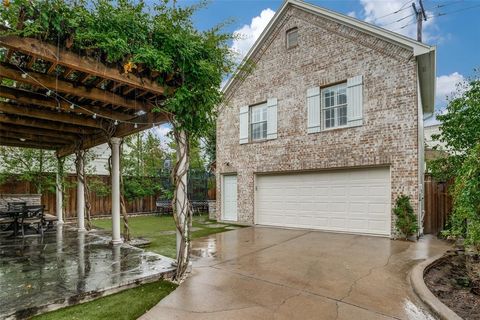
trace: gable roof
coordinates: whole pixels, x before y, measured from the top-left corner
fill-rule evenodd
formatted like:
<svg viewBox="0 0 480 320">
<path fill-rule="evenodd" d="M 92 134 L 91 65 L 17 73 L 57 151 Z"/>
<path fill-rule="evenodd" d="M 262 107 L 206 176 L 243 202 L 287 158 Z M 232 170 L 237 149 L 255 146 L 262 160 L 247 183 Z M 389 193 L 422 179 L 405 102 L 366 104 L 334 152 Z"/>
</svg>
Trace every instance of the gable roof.
<svg viewBox="0 0 480 320">
<path fill-rule="evenodd" d="M 247 53 L 237 71 L 228 81 L 222 90 L 224 93 L 228 91 L 233 83 L 242 65 L 252 57 L 263 43 L 270 35 L 279 19 L 286 10 L 291 6 L 298 8 L 330 20 L 340 23 L 382 39 L 386 41 L 408 49 L 412 49 L 418 63 L 418 74 L 421 99 L 424 113 L 433 113 L 434 107 L 436 72 L 436 60 L 435 47 L 417 41 L 410 38 L 352 17 L 345 15 L 299 0 L 285 0 L 280 9 L 277 11 L 255 43 Z"/>
</svg>

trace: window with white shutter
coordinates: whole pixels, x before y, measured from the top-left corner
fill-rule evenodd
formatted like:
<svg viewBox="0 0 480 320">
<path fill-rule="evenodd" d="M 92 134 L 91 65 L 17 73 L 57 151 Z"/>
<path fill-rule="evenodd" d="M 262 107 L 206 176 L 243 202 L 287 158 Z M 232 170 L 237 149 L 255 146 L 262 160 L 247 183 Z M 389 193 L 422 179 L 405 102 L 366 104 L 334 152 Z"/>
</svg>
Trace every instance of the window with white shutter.
<svg viewBox="0 0 480 320">
<path fill-rule="evenodd" d="M 330 129 L 342 127 L 358 126 L 363 124 L 363 76 L 357 76 L 348 79 L 346 82 L 322 88 L 316 87 L 309 88 L 307 91 L 307 133 L 314 133 Z"/>
</svg>

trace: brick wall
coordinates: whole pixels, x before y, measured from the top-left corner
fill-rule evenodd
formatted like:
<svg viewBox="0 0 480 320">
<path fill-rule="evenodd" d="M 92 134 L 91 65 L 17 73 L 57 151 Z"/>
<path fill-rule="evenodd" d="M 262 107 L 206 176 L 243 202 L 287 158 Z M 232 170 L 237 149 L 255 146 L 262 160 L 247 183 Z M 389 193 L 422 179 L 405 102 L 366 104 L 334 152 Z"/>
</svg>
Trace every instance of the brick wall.
<svg viewBox="0 0 480 320">
<path fill-rule="evenodd" d="M 221 174 L 236 172 L 238 176 L 238 218 L 240 222 L 254 223 L 254 173 L 266 172 L 297 171 L 370 166 L 390 166 L 391 176 L 392 204 L 400 193 L 411 195 L 413 208 L 418 208 L 418 121 L 416 73 L 416 63 L 411 51 L 337 23 L 291 7 L 279 21 L 269 38 L 259 49 L 253 59 L 256 68 L 243 81 L 237 80 L 226 94 L 227 102 L 220 110 L 217 126 L 217 218 L 221 218 Z M 333 84 L 356 75 L 363 75 L 364 85 L 363 126 L 328 131 L 307 135 L 306 90 L 311 87 Z M 239 110 L 241 106 L 263 102 L 272 97 L 278 98 L 278 139 L 239 145 Z M 298 26 L 299 47 L 287 50 L 285 46 L 285 31 Z"/>
</svg>

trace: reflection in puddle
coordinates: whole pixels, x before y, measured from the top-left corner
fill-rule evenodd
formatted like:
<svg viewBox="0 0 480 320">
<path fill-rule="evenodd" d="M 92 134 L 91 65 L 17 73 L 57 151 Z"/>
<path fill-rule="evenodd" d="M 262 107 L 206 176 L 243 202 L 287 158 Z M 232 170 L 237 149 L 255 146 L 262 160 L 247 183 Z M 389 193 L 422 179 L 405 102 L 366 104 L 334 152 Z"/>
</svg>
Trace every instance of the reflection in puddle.
<svg viewBox="0 0 480 320">
<path fill-rule="evenodd" d="M 109 234 L 99 232 L 89 232 L 79 233 L 71 227 L 59 225 L 55 230 L 45 233 L 44 237 L 34 235 L 21 238 L 7 238 L 8 234 L 0 233 L 0 319 L 16 311 L 42 306 L 53 302 L 62 303 L 66 301 L 75 302 L 78 295 L 93 294 L 104 289 L 123 285 L 148 277 L 173 270 L 171 264 L 174 260 L 124 244 L 115 246 L 111 246 Z"/>
<path fill-rule="evenodd" d="M 216 257 L 217 251 L 217 242 L 215 237 L 210 237 L 212 238 L 207 238 L 197 243 L 197 246 L 193 247 L 191 252 L 193 257 L 201 258 Z"/>
</svg>

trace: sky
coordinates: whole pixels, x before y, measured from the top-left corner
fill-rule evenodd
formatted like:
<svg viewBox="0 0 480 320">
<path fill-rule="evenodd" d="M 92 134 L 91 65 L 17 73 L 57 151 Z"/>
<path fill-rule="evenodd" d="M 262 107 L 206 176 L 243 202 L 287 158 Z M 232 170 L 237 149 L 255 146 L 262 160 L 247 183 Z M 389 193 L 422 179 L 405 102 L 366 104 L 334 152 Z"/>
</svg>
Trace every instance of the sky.
<svg viewBox="0 0 480 320">
<path fill-rule="evenodd" d="M 437 47 L 436 113 L 442 113 L 447 103 L 446 97 L 455 91 L 456 84 L 474 75 L 474 68 L 480 68 L 480 0 L 423 0 L 424 7 L 427 13 L 427 20 L 424 24 L 423 31 L 423 42 Z M 225 28 L 225 32 L 233 32 L 241 35 L 241 39 L 232 42 L 231 47 L 242 57 L 254 43 L 275 13 L 282 6 L 283 0 L 211 0 L 207 7 L 197 12 L 194 17 L 194 22 L 199 30 L 205 30 L 223 22 L 232 21 Z M 307 2 L 366 21 L 416 39 L 416 25 L 413 14 L 412 2 L 418 4 L 418 0 L 308 0 Z M 178 0 L 179 5 L 191 5 L 199 2 L 192 0 Z M 426 120 L 426 125 L 431 125 L 437 123 L 434 117 Z M 163 133 L 169 130 L 169 126 L 158 129 Z"/>
</svg>

